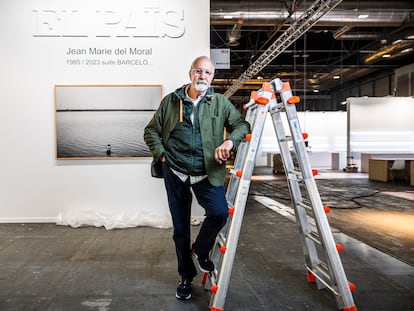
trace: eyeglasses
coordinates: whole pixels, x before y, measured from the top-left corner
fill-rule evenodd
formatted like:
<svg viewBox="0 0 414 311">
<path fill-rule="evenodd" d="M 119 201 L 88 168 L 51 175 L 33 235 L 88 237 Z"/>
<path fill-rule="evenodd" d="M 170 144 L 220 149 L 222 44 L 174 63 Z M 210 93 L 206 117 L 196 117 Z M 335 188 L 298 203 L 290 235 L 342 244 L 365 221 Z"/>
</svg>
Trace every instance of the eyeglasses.
<svg viewBox="0 0 414 311">
<path fill-rule="evenodd" d="M 213 74 L 213 72 L 209 70 L 206 70 L 202 68 L 194 68 L 190 70 L 194 71 L 197 75 L 202 75 L 204 72 L 206 76 L 212 76 Z"/>
</svg>

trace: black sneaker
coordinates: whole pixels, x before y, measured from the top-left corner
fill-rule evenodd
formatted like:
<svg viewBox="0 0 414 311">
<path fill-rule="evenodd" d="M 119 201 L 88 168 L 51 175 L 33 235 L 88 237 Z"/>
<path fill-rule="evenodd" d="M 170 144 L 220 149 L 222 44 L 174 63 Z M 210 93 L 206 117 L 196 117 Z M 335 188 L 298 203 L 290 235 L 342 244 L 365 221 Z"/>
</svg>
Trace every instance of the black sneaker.
<svg viewBox="0 0 414 311">
<path fill-rule="evenodd" d="M 187 300 L 191 299 L 192 295 L 192 287 L 191 280 L 190 280 L 183 278 L 182 279 L 179 283 L 176 293 L 176 298 L 182 300 Z"/>
<path fill-rule="evenodd" d="M 195 258 L 196 257 L 198 263 L 199 269 L 203 272 L 208 273 L 214 271 L 215 267 L 214 268 L 214 263 L 207 257 L 202 257 L 198 256 L 193 250 L 193 254 Z"/>
<path fill-rule="evenodd" d="M 214 264 L 209 258 L 205 258 L 197 257 L 197 262 L 198 260 L 199 267 L 202 272 L 206 272 L 206 273 L 214 271 L 215 267 L 214 268 Z"/>
</svg>

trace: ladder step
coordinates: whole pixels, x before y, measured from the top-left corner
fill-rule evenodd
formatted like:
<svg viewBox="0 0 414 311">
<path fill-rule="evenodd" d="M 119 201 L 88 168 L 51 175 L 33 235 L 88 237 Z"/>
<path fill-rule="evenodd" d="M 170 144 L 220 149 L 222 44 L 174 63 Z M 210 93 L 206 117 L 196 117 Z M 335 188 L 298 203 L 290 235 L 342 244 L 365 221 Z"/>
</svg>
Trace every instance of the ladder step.
<svg viewBox="0 0 414 311">
<path fill-rule="evenodd" d="M 217 237 L 217 241 L 220 247 L 221 246 L 226 246 L 227 239 L 225 235 L 224 234 L 220 232 Z"/>
<path fill-rule="evenodd" d="M 341 296 L 337 289 L 335 288 L 330 284 L 331 280 L 330 276 L 324 271 L 317 268 L 320 268 L 317 266 L 316 265 L 313 269 L 309 267 L 307 267 L 308 271 L 326 287 L 329 288 L 332 293 L 337 296 Z"/>
<path fill-rule="evenodd" d="M 277 103 L 273 105 L 272 105 L 269 111 L 272 114 L 280 112 L 285 112 L 285 107 L 283 103 Z"/>
<path fill-rule="evenodd" d="M 217 276 L 216 271 L 211 271 L 213 272 L 208 272 L 207 275 L 208 275 L 211 287 L 216 286 L 217 286 Z"/>
<path fill-rule="evenodd" d="M 312 268 L 308 267 L 308 271 L 309 270 L 314 274 L 318 275 L 320 278 L 324 278 L 325 280 L 330 281 L 331 279 L 330 275 L 328 274 L 328 270 L 325 263 L 320 262 L 319 264 L 313 266 Z"/>
<path fill-rule="evenodd" d="M 281 142 L 289 142 L 293 141 L 291 136 L 287 136 L 278 140 Z"/>
<path fill-rule="evenodd" d="M 316 232 L 312 231 L 312 232 L 305 234 L 305 236 L 315 242 L 320 245 L 322 245 L 320 239 L 319 234 Z"/>
<path fill-rule="evenodd" d="M 302 176 L 302 172 L 298 169 L 294 169 L 287 172 L 290 174 L 296 175 L 298 176 Z"/>
<path fill-rule="evenodd" d="M 304 201 L 301 201 L 296 203 L 297 206 L 300 206 L 306 209 L 313 211 L 313 207 L 308 205 L 304 203 L 302 202 Z M 325 205 L 323 207 L 324 212 L 327 214 L 331 211 L 330 210 L 329 206 Z"/>
<path fill-rule="evenodd" d="M 308 210 L 311 210 L 312 212 L 313 208 L 312 207 L 302 202 L 295 203 L 297 204 L 297 205 L 302 207 Z"/>
<path fill-rule="evenodd" d="M 299 171 L 294 170 L 290 170 L 287 177 L 288 181 L 303 182 L 303 174 Z"/>
</svg>

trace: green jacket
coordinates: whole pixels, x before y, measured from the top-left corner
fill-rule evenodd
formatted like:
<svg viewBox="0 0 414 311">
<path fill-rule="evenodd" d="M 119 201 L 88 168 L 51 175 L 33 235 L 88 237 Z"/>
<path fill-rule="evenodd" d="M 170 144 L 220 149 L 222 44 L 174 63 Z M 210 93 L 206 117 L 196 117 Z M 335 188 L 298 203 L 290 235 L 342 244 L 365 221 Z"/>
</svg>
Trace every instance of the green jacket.
<svg viewBox="0 0 414 311">
<path fill-rule="evenodd" d="M 224 137 L 224 128 L 229 134 L 227 138 L 232 140 L 234 145 L 233 150 L 237 150 L 238 145 L 245 136 L 250 130 L 250 126 L 248 122 L 244 120 L 232 103 L 222 94 L 214 93 L 213 89 L 209 88 L 203 98 L 198 105 L 199 109 L 199 115 L 200 129 L 203 147 L 206 172 L 210 183 L 214 186 L 223 186 L 226 174 L 226 165 L 217 163 L 214 158 L 214 153 L 216 148 L 223 143 Z M 161 160 L 164 153 L 164 143 L 169 139 L 169 135 L 179 121 L 180 107 L 180 97 L 184 86 L 167 95 L 162 100 L 159 107 L 146 127 L 144 133 L 144 139 L 154 157 L 151 166 L 151 173 L 153 177 L 162 177 Z"/>
</svg>

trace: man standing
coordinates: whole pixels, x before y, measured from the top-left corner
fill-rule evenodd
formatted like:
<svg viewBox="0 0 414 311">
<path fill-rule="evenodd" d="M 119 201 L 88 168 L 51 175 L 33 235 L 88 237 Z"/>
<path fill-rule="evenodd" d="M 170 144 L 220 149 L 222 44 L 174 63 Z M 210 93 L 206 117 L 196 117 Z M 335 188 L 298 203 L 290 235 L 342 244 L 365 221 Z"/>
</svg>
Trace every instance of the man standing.
<svg viewBox="0 0 414 311">
<path fill-rule="evenodd" d="M 192 259 L 192 254 L 196 257 L 200 270 L 205 272 L 214 271 L 214 264 L 209 258 L 209 254 L 214 244 L 217 235 L 226 222 L 228 215 L 228 208 L 224 188 L 224 183 L 226 172 L 226 162 L 250 129 L 249 123 L 245 121 L 237 110 L 227 98 L 221 94 L 215 93 L 210 86 L 214 76 L 214 67 L 210 59 L 205 56 L 200 56 L 192 62 L 189 72 L 191 83 L 180 87 L 163 98 L 159 107 L 145 129 L 144 140 L 149 147 L 153 156 L 151 171 L 153 177 L 163 177 L 168 198 L 169 207 L 174 228 L 173 239 L 175 243 L 178 265 L 178 270 L 181 280 L 177 288 L 176 297 L 185 300 L 191 298 L 191 283 L 197 272 Z M 206 215 L 195 242 L 191 245 L 190 221 L 192 196 L 191 187 L 198 202 L 205 210 Z M 224 129 L 230 134 L 224 140 Z"/>
</svg>

